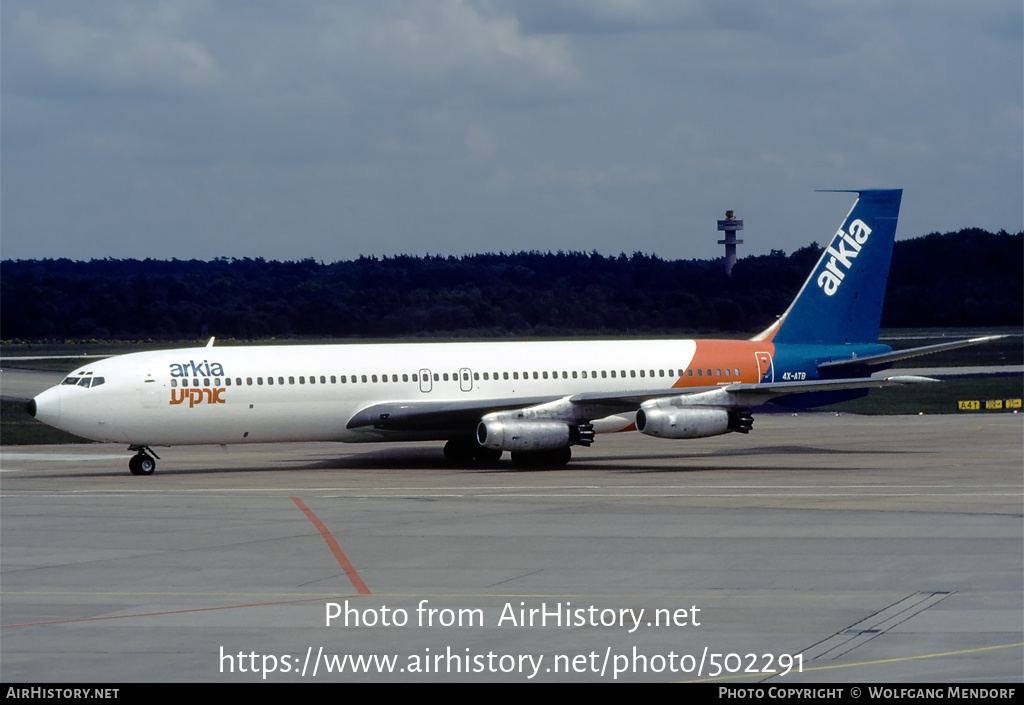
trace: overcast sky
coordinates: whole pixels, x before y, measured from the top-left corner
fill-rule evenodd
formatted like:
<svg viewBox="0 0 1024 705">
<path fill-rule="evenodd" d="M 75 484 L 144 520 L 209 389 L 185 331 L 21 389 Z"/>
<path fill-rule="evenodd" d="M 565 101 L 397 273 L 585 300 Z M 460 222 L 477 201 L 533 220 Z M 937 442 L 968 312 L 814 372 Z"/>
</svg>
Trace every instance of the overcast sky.
<svg viewBox="0 0 1024 705">
<path fill-rule="evenodd" d="M 67 257 L 345 259 L 365 255 L 466 253 L 527 250 L 640 251 L 668 258 L 718 257 L 716 221 L 730 207 L 746 222 L 740 256 L 827 241 L 853 202 L 849 194 L 814 194 L 818 188 L 900 187 L 905 188 L 899 238 L 971 226 L 1016 231 L 1024 227 L 1024 24 L 1021 0 L 646 1 L 642 0 L 375 0 L 371 2 L 4 0 L 0 7 L 0 257 L 9 258 Z"/>
</svg>

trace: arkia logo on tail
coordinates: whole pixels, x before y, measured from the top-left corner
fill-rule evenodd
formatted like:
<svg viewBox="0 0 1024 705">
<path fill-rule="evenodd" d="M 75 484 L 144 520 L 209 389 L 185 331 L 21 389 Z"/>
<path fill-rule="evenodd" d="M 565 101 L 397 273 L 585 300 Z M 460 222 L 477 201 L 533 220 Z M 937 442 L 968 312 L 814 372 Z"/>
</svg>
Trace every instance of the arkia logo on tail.
<svg viewBox="0 0 1024 705">
<path fill-rule="evenodd" d="M 835 294 L 852 265 L 852 260 L 856 258 L 871 234 L 872 230 L 862 220 L 858 219 L 850 223 L 849 234 L 839 229 L 826 251 L 827 261 L 824 269 L 816 279 L 818 285 L 826 295 L 831 296 Z"/>
</svg>

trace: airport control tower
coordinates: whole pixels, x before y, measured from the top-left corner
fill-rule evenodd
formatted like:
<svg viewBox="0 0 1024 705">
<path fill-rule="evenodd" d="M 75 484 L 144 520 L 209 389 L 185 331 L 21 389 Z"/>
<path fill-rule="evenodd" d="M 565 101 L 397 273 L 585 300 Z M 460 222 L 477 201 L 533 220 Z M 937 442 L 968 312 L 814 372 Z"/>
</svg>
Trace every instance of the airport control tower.
<svg viewBox="0 0 1024 705">
<path fill-rule="evenodd" d="M 718 240 L 718 244 L 725 244 L 726 257 L 725 268 L 727 276 L 731 276 L 732 269 L 736 261 L 736 245 L 743 244 L 743 240 L 736 240 L 736 232 L 743 229 L 743 221 L 734 218 L 734 211 L 728 209 L 724 220 L 718 220 L 717 230 L 725 232 L 725 239 Z"/>
</svg>

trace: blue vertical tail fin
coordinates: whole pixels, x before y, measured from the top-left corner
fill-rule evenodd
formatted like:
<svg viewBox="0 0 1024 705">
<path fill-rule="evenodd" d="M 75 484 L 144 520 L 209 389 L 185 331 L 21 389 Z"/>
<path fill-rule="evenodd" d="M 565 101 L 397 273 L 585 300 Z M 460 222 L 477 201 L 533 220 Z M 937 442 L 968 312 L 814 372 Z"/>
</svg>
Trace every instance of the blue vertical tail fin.
<svg viewBox="0 0 1024 705">
<path fill-rule="evenodd" d="M 886 190 L 858 190 L 859 197 L 840 228 L 835 234 L 791 305 L 775 324 L 753 339 L 785 344 L 877 343 L 883 302 L 895 236 L 902 193 L 901 189 Z"/>
</svg>

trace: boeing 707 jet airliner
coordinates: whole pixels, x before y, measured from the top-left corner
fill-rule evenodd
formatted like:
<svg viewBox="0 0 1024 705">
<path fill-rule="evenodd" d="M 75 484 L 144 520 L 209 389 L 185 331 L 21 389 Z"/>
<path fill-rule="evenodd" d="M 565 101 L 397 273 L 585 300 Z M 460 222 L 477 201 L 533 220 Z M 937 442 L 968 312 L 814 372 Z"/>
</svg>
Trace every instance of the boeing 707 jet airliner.
<svg viewBox="0 0 1024 705">
<path fill-rule="evenodd" d="M 863 190 L 789 308 L 770 328 L 748 340 L 655 340 L 322 345 L 267 347 L 206 347 L 128 354 L 89 363 L 29 402 L 29 412 L 43 422 L 89 439 L 126 443 L 135 454 L 128 464 L 133 475 L 151 475 L 156 467 L 154 446 L 315 441 L 364 442 L 446 440 L 445 457 L 456 463 L 494 463 L 508 450 L 516 465 L 557 466 L 569 462 L 572 446 L 590 446 L 598 433 L 634 430 L 660 439 L 690 439 L 752 430 L 752 409 L 770 401 L 812 406 L 843 400 L 885 385 L 930 381 L 919 377 L 870 378 L 896 360 L 985 341 L 973 339 L 897 352 L 877 340 L 902 190 Z"/>
</svg>

